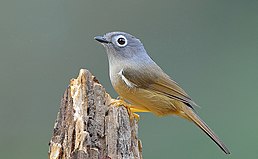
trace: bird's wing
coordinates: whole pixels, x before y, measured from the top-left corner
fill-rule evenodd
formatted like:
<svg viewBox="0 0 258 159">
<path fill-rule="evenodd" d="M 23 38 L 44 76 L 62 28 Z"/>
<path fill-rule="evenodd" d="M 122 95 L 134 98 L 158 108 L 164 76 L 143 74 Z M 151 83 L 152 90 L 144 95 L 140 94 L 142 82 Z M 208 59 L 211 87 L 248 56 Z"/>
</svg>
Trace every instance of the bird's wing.
<svg viewBox="0 0 258 159">
<path fill-rule="evenodd" d="M 144 69 L 139 70 L 125 69 L 122 73 L 125 78 L 139 88 L 151 90 L 159 94 L 161 94 L 173 99 L 180 101 L 191 107 L 195 105 L 196 105 L 192 100 L 180 86 L 167 75 L 161 70 L 142 70 Z M 152 73 L 155 72 L 157 73 Z"/>
</svg>

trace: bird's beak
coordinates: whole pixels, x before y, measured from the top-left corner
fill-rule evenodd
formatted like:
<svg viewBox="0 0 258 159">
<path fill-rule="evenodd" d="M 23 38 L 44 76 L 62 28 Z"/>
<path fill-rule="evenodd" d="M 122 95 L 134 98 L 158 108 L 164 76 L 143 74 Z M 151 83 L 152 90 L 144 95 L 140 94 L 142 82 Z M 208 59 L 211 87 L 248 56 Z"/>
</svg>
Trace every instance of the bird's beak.
<svg viewBox="0 0 258 159">
<path fill-rule="evenodd" d="M 103 36 L 98 36 L 94 37 L 94 39 L 101 43 L 110 43 L 110 42 L 106 40 Z"/>
</svg>

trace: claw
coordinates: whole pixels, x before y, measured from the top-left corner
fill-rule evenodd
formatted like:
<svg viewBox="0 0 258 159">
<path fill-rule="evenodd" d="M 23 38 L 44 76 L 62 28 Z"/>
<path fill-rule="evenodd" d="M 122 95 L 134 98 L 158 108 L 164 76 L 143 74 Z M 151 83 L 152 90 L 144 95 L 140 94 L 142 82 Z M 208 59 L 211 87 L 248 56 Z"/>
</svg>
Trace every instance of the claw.
<svg viewBox="0 0 258 159">
<path fill-rule="evenodd" d="M 135 118 L 137 123 L 140 121 L 140 115 L 135 113 L 133 113 L 134 120 Z"/>
<path fill-rule="evenodd" d="M 132 105 L 126 102 L 120 98 L 121 99 L 111 99 L 111 101 L 110 105 L 118 107 L 121 106 L 127 107 L 126 108 L 131 106 Z"/>
<path fill-rule="evenodd" d="M 122 97 L 118 97 L 117 99 L 111 99 L 111 101 L 110 105 L 118 107 L 123 106 L 127 109 L 130 119 L 136 119 L 137 123 L 140 119 L 140 116 L 138 114 L 134 113 L 134 108 L 130 108 L 132 107 L 132 105 L 124 101 Z"/>
</svg>

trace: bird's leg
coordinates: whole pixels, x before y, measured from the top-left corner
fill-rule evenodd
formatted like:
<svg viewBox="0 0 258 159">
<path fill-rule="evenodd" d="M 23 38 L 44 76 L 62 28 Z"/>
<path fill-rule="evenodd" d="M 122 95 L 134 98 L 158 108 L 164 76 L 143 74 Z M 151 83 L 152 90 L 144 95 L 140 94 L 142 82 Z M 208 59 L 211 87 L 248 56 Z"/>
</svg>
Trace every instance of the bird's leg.
<svg viewBox="0 0 258 159">
<path fill-rule="evenodd" d="M 131 107 L 131 104 L 127 103 L 123 98 L 119 96 L 119 97 L 116 98 L 118 99 L 111 99 L 111 101 L 110 105 L 117 106 L 115 107 L 123 106 L 127 108 L 127 107 Z"/>
<path fill-rule="evenodd" d="M 138 122 L 140 120 L 140 116 L 134 112 L 144 112 L 142 111 L 136 111 L 139 109 L 133 108 L 135 107 L 125 101 L 122 97 L 118 97 L 117 99 L 111 99 L 111 101 L 110 105 L 119 107 L 120 106 L 124 106 L 127 110 L 129 114 L 130 119 L 131 119 L 135 118 Z"/>
<path fill-rule="evenodd" d="M 121 105 L 126 104 L 127 106 L 128 107 L 129 107 L 131 112 L 135 113 L 136 112 L 151 112 L 149 110 L 141 108 L 138 106 L 132 105 L 126 102 L 125 101 L 123 97 L 119 96 L 118 95 L 117 100 L 122 100 L 120 101 L 125 102 Z"/>
</svg>

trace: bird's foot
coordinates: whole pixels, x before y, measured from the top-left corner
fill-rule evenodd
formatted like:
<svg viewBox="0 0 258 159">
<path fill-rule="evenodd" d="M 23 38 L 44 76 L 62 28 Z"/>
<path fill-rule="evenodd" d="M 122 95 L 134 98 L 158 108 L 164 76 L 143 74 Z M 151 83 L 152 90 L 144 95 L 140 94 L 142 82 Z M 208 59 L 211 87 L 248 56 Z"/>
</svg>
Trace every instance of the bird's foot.
<svg viewBox="0 0 258 159">
<path fill-rule="evenodd" d="M 130 119 L 136 119 L 138 121 L 140 120 L 140 116 L 138 114 L 134 113 L 135 112 L 133 107 L 132 109 L 132 105 L 124 101 L 122 97 L 118 97 L 118 99 L 111 99 L 111 101 L 110 105 L 118 107 L 121 106 L 123 106 L 127 109 Z"/>
</svg>

